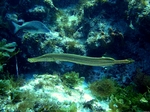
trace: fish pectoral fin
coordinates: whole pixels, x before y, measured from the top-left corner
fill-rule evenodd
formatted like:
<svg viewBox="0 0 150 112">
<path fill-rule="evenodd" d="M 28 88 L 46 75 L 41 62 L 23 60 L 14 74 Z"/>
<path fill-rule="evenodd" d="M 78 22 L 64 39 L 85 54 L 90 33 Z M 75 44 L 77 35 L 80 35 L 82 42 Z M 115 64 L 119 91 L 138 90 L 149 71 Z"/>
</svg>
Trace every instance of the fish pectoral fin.
<svg viewBox="0 0 150 112">
<path fill-rule="evenodd" d="M 25 29 L 22 31 L 24 33 L 29 31 Z"/>
<path fill-rule="evenodd" d="M 54 58 L 52 58 L 54 62 L 58 63 L 56 64 L 60 64 L 62 63 Z"/>
<path fill-rule="evenodd" d="M 61 64 L 61 62 L 59 61 L 54 61 L 58 64 Z"/>
</svg>

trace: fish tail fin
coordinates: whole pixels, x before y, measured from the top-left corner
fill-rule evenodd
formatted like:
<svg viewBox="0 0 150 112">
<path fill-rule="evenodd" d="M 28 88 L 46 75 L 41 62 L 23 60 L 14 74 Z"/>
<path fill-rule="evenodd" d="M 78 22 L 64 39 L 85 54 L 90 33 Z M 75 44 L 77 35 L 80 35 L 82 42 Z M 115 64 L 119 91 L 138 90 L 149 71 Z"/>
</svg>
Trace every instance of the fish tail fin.
<svg viewBox="0 0 150 112">
<path fill-rule="evenodd" d="M 14 27 L 14 34 L 18 32 L 21 26 L 14 22 L 12 22 L 12 23 Z"/>
</svg>

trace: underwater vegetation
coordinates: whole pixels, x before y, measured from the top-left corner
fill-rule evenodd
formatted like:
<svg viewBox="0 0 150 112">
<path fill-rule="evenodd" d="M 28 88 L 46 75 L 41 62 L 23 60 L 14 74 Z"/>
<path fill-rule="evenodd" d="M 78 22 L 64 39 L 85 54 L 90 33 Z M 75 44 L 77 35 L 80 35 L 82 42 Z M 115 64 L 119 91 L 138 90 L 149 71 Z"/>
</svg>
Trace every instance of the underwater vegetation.
<svg viewBox="0 0 150 112">
<path fill-rule="evenodd" d="M 6 39 L 2 39 L 0 42 L 0 72 L 4 71 L 3 70 L 3 67 L 7 62 L 10 58 L 17 54 L 17 51 L 15 51 L 17 46 L 16 42 L 14 42 L 8 43 Z"/>
<path fill-rule="evenodd" d="M 39 108 L 37 108 L 38 112 L 44 111 L 49 112 L 77 112 L 77 107 L 76 103 L 71 103 L 69 107 L 66 108 L 64 105 L 64 107 L 56 104 L 52 102 L 47 102 L 47 100 L 44 104 L 43 102 Z"/>
<path fill-rule="evenodd" d="M 2 111 L 5 106 L 6 109 L 11 107 L 11 105 L 13 105 L 21 101 L 25 99 L 24 98 L 28 97 L 26 93 L 23 92 L 25 91 L 22 91 L 19 89 L 21 85 L 22 86 L 24 84 L 25 80 L 24 81 L 21 77 L 17 79 L 15 79 L 11 77 L 7 77 L 7 79 L 0 80 L 0 97 L 2 97 L 1 101 L 0 99 L 1 106 L 0 104 L 0 108 Z M 5 77 L 6 79 L 6 76 Z"/>
<path fill-rule="evenodd" d="M 1 98 L 0 103 L 4 102 L 3 103 L 0 107 L 2 109 L 6 111 L 17 111 L 22 112 L 29 111 L 33 110 L 39 112 L 43 111 L 54 112 L 78 112 L 78 110 L 84 111 L 91 110 L 95 111 L 98 110 L 104 112 L 105 112 L 100 102 L 108 102 L 109 108 L 110 109 L 106 112 L 111 112 L 142 111 L 146 111 L 149 109 L 150 103 L 149 105 L 150 97 L 150 89 L 147 85 L 147 89 L 143 94 L 142 92 L 138 90 L 138 85 L 134 84 L 132 84 L 123 87 L 119 85 L 117 85 L 115 81 L 111 79 L 106 79 L 98 80 L 89 84 L 89 87 L 90 90 L 92 94 L 86 93 L 88 89 L 88 87 L 85 87 L 85 91 L 82 87 L 81 89 L 80 86 L 83 86 L 84 79 L 85 78 L 78 75 L 80 74 L 73 71 L 72 72 L 68 72 L 63 74 L 64 75 L 59 75 L 56 73 L 52 75 L 51 74 L 35 75 L 33 80 L 26 82 L 21 80 L 21 78 L 17 80 L 16 81 L 12 78 L 5 80 L 0 80 L 0 96 L 3 97 L 3 101 Z M 140 78 L 142 73 L 138 72 Z M 148 78 L 144 80 L 150 79 L 150 77 L 146 77 Z M 89 100 L 86 98 L 91 97 Z M 93 96 L 88 96 L 91 95 Z"/>
<path fill-rule="evenodd" d="M 147 92 L 147 89 L 150 88 L 150 75 L 143 72 L 138 69 L 136 72 L 134 78 L 133 76 L 133 81 L 136 85 L 136 90 L 141 93 L 143 93 Z"/>
<path fill-rule="evenodd" d="M 75 87 L 79 85 L 83 85 L 82 84 L 84 81 L 84 77 L 79 77 L 79 73 L 77 73 L 73 71 L 72 72 L 68 72 L 62 75 L 61 78 L 62 81 L 64 85 L 71 88 Z"/>
<path fill-rule="evenodd" d="M 125 112 L 130 111 L 134 112 L 141 111 L 145 111 L 149 110 L 150 105 L 149 100 L 150 102 L 150 92 L 149 88 L 147 88 L 147 92 L 143 93 L 145 94 L 140 93 L 135 90 L 136 89 L 135 85 L 131 85 L 133 84 L 130 85 L 123 88 L 119 87 L 117 88 L 115 93 L 110 97 L 109 109 L 110 107 L 111 111 L 109 112 Z"/>
<path fill-rule="evenodd" d="M 116 89 L 114 81 L 113 81 L 110 79 L 101 79 L 103 80 L 98 80 L 90 84 L 89 87 L 91 91 L 96 97 L 101 98 L 106 98 L 113 94 L 114 93 Z"/>
<path fill-rule="evenodd" d="M 141 72 L 138 70 L 135 77 L 133 78 L 133 82 L 130 84 L 126 86 L 121 86 L 117 84 L 114 80 L 108 79 L 103 78 L 105 79 L 98 80 L 89 84 L 89 87 L 93 95 L 94 95 L 100 100 L 104 100 L 109 99 L 109 108 L 110 108 L 109 112 L 124 112 L 131 111 L 129 112 L 145 111 L 149 110 L 150 104 L 150 86 L 149 84 L 150 76 Z"/>
<path fill-rule="evenodd" d="M 55 24 L 58 26 L 57 29 L 60 33 L 61 36 L 65 37 L 65 36 L 70 38 L 74 38 L 74 36 L 73 36 L 78 30 L 80 26 L 78 25 L 83 24 L 80 22 L 82 22 L 84 14 L 83 10 L 77 10 L 79 11 L 73 10 L 70 9 L 69 13 L 68 14 L 68 10 L 59 10 L 56 14 L 56 19 Z M 73 15 L 71 14 L 74 13 Z"/>
<path fill-rule="evenodd" d="M 105 110 L 99 105 L 97 100 L 91 100 L 95 98 L 94 97 L 86 92 L 87 90 L 83 87 L 82 83 L 83 85 L 84 78 L 80 77 L 78 73 L 74 72 L 66 72 L 63 77 L 56 74 L 50 75 L 52 74 L 34 75 L 34 79 L 24 83 L 23 85 L 20 85 L 19 80 L 17 81 L 11 80 L 13 79 L 7 80 L 0 80 L 0 92 L 1 92 L 0 96 L 4 98 L 0 100 L 0 103 L 4 102 L 2 103 L 4 104 L 0 105 L 0 109 L 4 111 L 13 111 L 24 112 L 28 111 L 45 112 L 78 112 L 78 110 L 83 111 L 94 110 Z"/>
<path fill-rule="evenodd" d="M 4 95 L 4 96 L 8 94 L 12 87 L 9 80 L 0 80 L 0 95 Z"/>
<path fill-rule="evenodd" d="M 140 111 L 145 111 L 149 110 L 150 104 L 149 105 L 150 99 L 150 86 L 149 81 L 150 83 L 150 77 L 149 75 L 142 72 L 138 69 L 134 76 L 133 77 L 133 81 L 128 85 L 124 86 L 116 85 L 115 83 L 115 92 L 107 98 L 110 98 L 109 108 L 112 109 L 108 112 L 122 112 L 131 111 L 135 112 Z"/>
<path fill-rule="evenodd" d="M 0 38 L 3 38 L 0 41 L 0 71 L 1 75 L 6 76 L 6 74 L 2 71 L 8 68 L 4 65 L 13 66 L 18 63 L 12 62 L 8 65 L 7 62 L 19 52 L 16 52 L 17 46 L 22 52 L 17 56 L 20 73 L 28 78 L 28 74 L 33 76 L 33 73 L 37 73 L 34 78 L 24 84 L 16 84 L 17 79 L 13 80 L 8 78 L 9 79 L 0 80 L 0 111 L 7 112 L 26 112 L 30 111 L 41 112 L 76 112 L 79 110 L 82 112 L 100 112 L 104 111 L 102 103 L 103 101 L 107 105 L 106 110 L 110 110 L 110 112 L 120 112 L 149 111 L 150 95 L 150 65 L 149 67 L 150 35 L 150 4 L 149 0 L 41 0 L 19 0 L 15 1 L 9 0 L 0 0 Z M 23 27 L 18 35 L 10 34 L 13 30 L 9 25 L 12 21 Z M 47 29 L 48 33 L 38 34 L 42 31 L 38 31 L 41 25 Z M 73 62 L 73 64 L 63 63 L 59 64 L 53 63 L 44 63 L 47 62 L 59 62 L 57 61 Z M 84 82 L 90 75 L 89 85 Z M 48 72 L 52 73 L 55 71 L 59 74 L 43 74 Z M 102 79 L 108 75 L 109 79 Z M 129 58 L 135 59 L 135 62 L 129 59 Z M 80 76 L 80 75 L 85 76 L 85 78 Z M 35 62 L 42 62 L 40 63 L 33 63 Z M 44 75 L 39 75 L 40 73 Z"/>
</svg>

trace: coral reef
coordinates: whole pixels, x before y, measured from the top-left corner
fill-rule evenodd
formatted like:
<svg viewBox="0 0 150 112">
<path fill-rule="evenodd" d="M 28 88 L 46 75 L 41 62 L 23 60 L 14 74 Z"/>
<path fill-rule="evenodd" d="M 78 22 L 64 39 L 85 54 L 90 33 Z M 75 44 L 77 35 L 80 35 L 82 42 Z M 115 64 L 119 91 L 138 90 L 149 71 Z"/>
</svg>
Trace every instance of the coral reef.
<svg viewBox="0 0 150 112">
<path fill-rule="evenodd" d="M 33 21 L 34 19 L 39 20 L 43 20 L 45 17 L 47 13 L 45 7 L 43 6 L 36 6 L 28 10 L 28 14 L 31 18 L 32 16 Z"/>
<path fill-rule="evenodd" d="M 33 79 L 20 87 L 14 87 L 10 80 L 0 80 L 0 94 L 2 98 L 0 101 L 0 110 L 3 111 L 49 111 L 54 111 L 59 108 L 57 111 L 71 111 L 75 112 L 79 109 L 81 111 L 104 111 L 108 109 L 102 108 L 102 102 L 96 101 L 94 95 L 97 97 L 103 97 L 99 99 L 108 98 L 110 111 L 147 111 L 149 106 L 149 95 L 150 57 L 149 58 L 150 52 L 150 29 L 149 31 L 150 23 L 150 4 L 149 0 L 83 0 L 28 0 L 18 0 L 14 1 L 10 0 L 2 0 L 0 3 L 0 73 L 3 69 L 8 73 L 10 69 L 13 71 L 10 75 L 14 76 L 17 70 L 27 78 L 34 73 L 50 73 L 57 72 L 64 75 L 60 76 L 56 75 L 48 75 L 46 74 L 37 76 Z M 92 57 L 112 57 L 113 59 L 120 60 L 132 58 L 136 61 L 130 64 L 122 65 L 116 65 L 108 67 L 95 67 L 66 63 L 57 64 L 53 63 L 35 63 L 31 64 L 26 60 L 29 58 L 39 56 L 48 53 L 67 53 L 87 56 Z M 11 26 L 11 22 L 14 22 L 20 25 L 30 21 L 40 21 L 50 29 L 50 33 L 40 34 L 24 31 L 19 34 L 15 35 Z M 85 80 L 93 83 L 89 86 L 93 95 L 89 95 L 89 91 L 87 92 L 85 88 L 76 88 L 75 86 L 84 86 L 82 78 L 78 75 L 85 76 Z M 118 83 L 119 87 L 118 86 L 114 94 L 113 92 L 114 86 L 115 84 L 109 80 L 110 78 Z M 59 93 L 63 93 L 63 97 L 67 99 L 62 101 Z M 7 73 L 3 72 L 1 76 L 7 76 Z M 21 52 L 19 53 L 15 51 L 18 47 Z M 70 101 L 72 97 L 76 97 L 77 98 Z M 17 57 L 11 58 L 18 53 Z M 103 78 L 108 78 L 104 82 Z M 84 97 L 88 95 L 88 99 Z M 133 83 L 135 85 L 129 85 Z"/>
<path fill-rule="evenodd" d="M 1 93 L 6 93 L 4 94 L 0 94 L 4 99 L 0 101 L 1 104 L 0 109 L 4 111 L 17 111 L 21 112 L 30 111 L 47 111 L 56 112 L 54 111 L 61 112 L 67 112 L 65 111 L 74 112 L 78 112 L 98 110 L 103 110 L 103 112 L 105 112 L 105 110 L 108 110 L 108 106 L 106 106 L 100 103 L 102 101 L 94 100 L 96 98 L 90 94 L 89 90 L 87 90 L 87 86 L 83 84 L 83 79 L 79 77 L 79 73 L 71 72 L 69 73 L 64 74 L 64 76 L 60 76 L 56 74 L 50 75 L 51 74 L 34 75 L 34 79 L 31 80 L 27 82 L 23 85 L 18 86 L 18 83 L 16 86 L 12 86 L 16 83 L 8 80 L 2 80 L 0 81 L 0 85 L 2 88 L 0 89 Z M 93 108 L 88 108 L 90 107 L 87 105 L 89 105 Z M 75 75 L 74 77 L 71 75 Z M 74 82 L 69 82 L 72 81 Z"/>
<path fill-rule="evenodd" d="M 58 34 L 58 32 L 54 32 L 56 33 L 46 34 L 40 35 L 42 34 L 34 35 L 29 33 L 25 33 L 22 39 L 22 42 L 26 45 L 30 46 L 28 50 L 29 53 L 32 54 L 36 54 L 37 56 L 43 54 L 49 53 L 51 52 L 56 53 L 71 52 L 75 54 L 79 53 L 80 54 L 85 54 L 86 50 L 85 52 L 85 46 L 81 43 L 72 38 L 71 40 L 71 38 L 67 38 L 67 36 L 64 40 L 63 37 Z M 34 45 L 34 46 L 31 45 L 35 44 Z M 33 44 L 30 44 L 31 43 Z"/>
<path fill-rule="evenodd" d="M 84 13 L 83 10 L 81 10 L 77 11 L 73 9 L 73 10 L 71 9 L 69 10 L 60 10 L 60 11 L 56 13 L 56 19 L 55 24 L 58 26 L 57 29 L 60 33 L 62 36 L 66 36 L 70 38 L 74 38 L 73 35 L 73 34 L 77 32 L 79 28 L 83 18 Z"/>
<path fill-rule="evenodd" d="M 130 0 L 128 2 L 128 20 L 130 20 L 130 27 L 136 32 L 140 32 L 143 36 L 140 37 L 143 38 L 149 41 L 150 40 L 146 37 L 149 35 L 150 35 L 150 31 L 148 30 L 149 28 L 149 24 L 148 24 L 150 20 L 149 13 L 150 15 L 150 4 L 148 0 L 137 0 L 139 1 L 134 0 L 130 1 Z"/>
<path fill-rule="evenodd" d="M 79 0 L 71 0 L 73 1 L 64 0 L 63 2 L 60 0 L 52 0 L 54 5 L 59 8 L 65 8 L 78 3 Z"/>
<path fill-rule="evenodd" d="M 44 0 L 44 2 L 48 7 L 52 8 L 56 8 L 57 9 L 54 5 L 52 0 Z"/>
</svg>

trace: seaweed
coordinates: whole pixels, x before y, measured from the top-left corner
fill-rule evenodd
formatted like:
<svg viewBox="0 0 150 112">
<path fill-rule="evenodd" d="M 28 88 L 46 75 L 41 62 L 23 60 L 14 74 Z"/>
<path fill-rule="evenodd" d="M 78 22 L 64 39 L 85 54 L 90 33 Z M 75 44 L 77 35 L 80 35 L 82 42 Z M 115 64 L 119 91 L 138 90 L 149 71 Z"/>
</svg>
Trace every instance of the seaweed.
<svg viewBox="0 0 150 112">
<path fill-rule="evenodd" d="M 49 102 L 48 100 L 45 100 L 44 103 L 40 104 L 42 103 L 40 103 L 35 106 L 36 108 L 36 112 L 77 112 L 77 104 L 73 102 L 69 105 L 65 106 L 67 105 L 59 104 L 61 105 L 57 104 L 58 102 L 57 103 L 54 101 Z"/>
<path fill-rule="evenodd" d="M 107 98 L 112 94 L 116 91 L 114 90 L 116 90 L 114 81 L 110 79 L 103 79 L 101 80 L 96 81 L 92 83 L 91 83 L 89 87 L 91 91 L 96 97 L 101 98 Z"/>
<path fill-rule="evenodd" d="M 3 70 L 3 66 L 6 65 L 7 60 L 10 59 L 10 58 L 18 53 L 18 52 L 14 50 L 16 50 L 16 46 L 17 46 L 16 42 L 7 43 L 7 40 L 6 39 L 2 39 L 0 42 L 0 72 L 4 71 Z"/>
<path fill-rule="evenodd" d="M 19 95 L 21 100 L 23 101 L 21 102 L 20 102 L 18 106 L 17 111 L 21 112 L 25 112 L 30 109 L 33 109 L 35 105 L 36 101 L 40 100 L 41 99 L 37 99 L 36 95 L 30 91 L 22 91 L 22 94 Z"/>
<path fill-rule="evenodd" d="M 12 87 L 12 86 L 9 80 L 0 80 L 0 95 L 5 96 L 7 96 L 9 93 Z"/>
<path fill-rule="evenodd" d="M 84 77 L 79 77 L 79 73 L 77 73 L 73 71 L 72 72 L 68 72 L 63 75 L 60 77 L 64 85 L 70 88 L 72 88 L 78 85 L 83 83 L 84 79 Z"/>
<path fill-rule="evenodd" d="M 150 100 L 150 92 L 149 90 L 143 94 L 140 93 L 136 91 L 135 86 L 136 85 L 130 85 L 124 88 L 120 87 L 118 87 L 116 91 L 110 98 L 111 99 L 109 104 L 109 108 L 112 110 L 109 112 L 128 112 L 128 111 L 132 112 L 145 111 L 149 110 L 150 104 L 150 103 L 148 103 Z"/>
</svg>

